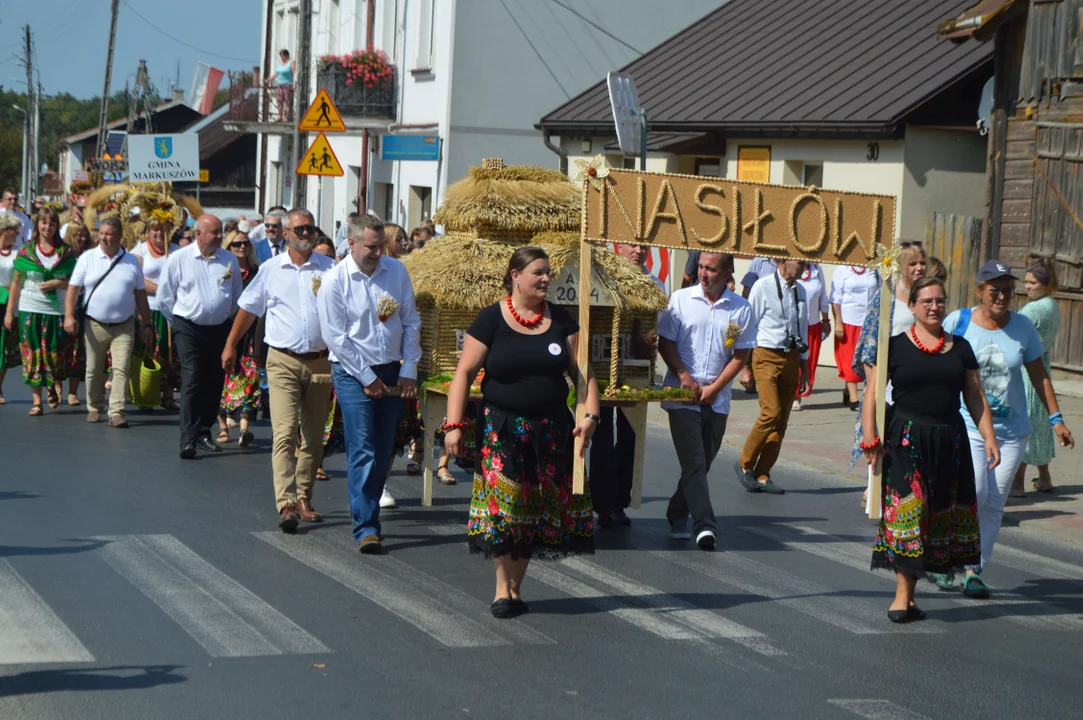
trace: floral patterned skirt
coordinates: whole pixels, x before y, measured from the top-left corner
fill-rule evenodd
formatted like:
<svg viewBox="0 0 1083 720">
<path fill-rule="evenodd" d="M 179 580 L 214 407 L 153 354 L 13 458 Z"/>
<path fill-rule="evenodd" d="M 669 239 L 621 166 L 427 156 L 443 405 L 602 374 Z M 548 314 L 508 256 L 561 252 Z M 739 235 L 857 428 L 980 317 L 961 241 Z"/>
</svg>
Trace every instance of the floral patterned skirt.
<svg viewBox="0 0 1083 720">
<path fill-rule="evenodd" d="M 261 405 L 262 395 L 256 359 L 257 350 L 254 333 L 248 332 L 242 342 L 242 353 L 237 362 L 237 372 L 226 375 L 220 405 L 219 414 L 228 417 L 239 417 L 254 421 Z"/>
<path fill-rule="evenodd" d="M 480 461 L 474 475 L 473 490 L 467 529 L 471 552 L 481 552 L 487 557 L 497 557 L 510 554 L 512 558 L 558 558 L 573 554 L 594 552 L 592 504 L 588 486 L 580 497 L 572 494 L 572 417 L 567 411 L 545 418 L 529 420 L 487 405 L 482 410 Z"/>
<path fill-rule="evenodd" d="M 906 415 L 893 409 L 887 420 L 882 486 L 882 515 L 873 551 L 872 567 L 889 569 L 916 577 L 929 573 L 947 573 L 957 569 L 981 567 L 980 538 L 974 473 L 966 430 L 961 415 L 951 424 L 941 424 L 929 419 Z"/>
<path fill-rule="evenodd" d="M 178 391 L 180 384 L 180 366 L 179 357 L 172 351 L 170 328 L 164 316 L 159 311 L 151 310 L 153 336 L 150 348 L 146 347 L 142 340 L 142 333 L 137 331 L 133 357 L 140 357 L 146 353 L 161 366 L 161 383 L 163 392 L 168 388 Z"/>
<path fill-rule="evenodd" d="M 20 340 L 18 331 L 9 332 L 4 328 L 2 320 L 6 311 L 6 303 L 0 303 L 0 369 L 4 370 L 21 366 Z"/>
<path fill-rule="evenodd" d="M 20 351 L 23 369 L 23 379 L 26 384 L 33 387 L 52 387 L 69 376 L 72 363 L 72 339 L 62 328 L 63 317 L 58 315 L 19 312 Z"/>
</svg>

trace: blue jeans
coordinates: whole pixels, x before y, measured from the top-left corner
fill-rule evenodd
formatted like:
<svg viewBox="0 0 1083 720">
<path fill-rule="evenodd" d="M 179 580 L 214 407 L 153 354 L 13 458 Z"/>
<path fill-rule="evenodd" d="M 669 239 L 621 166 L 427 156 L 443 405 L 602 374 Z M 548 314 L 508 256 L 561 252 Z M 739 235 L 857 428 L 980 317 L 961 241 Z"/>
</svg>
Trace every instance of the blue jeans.
<svg viewBox="0 0 1083 720">
<path fill-rule="evenodd" d="M 353 535 L 357 541 L 368 535 L 380 535 L 379 506 L 391 460 L 396 432 L 404 411 L 404 400 L 396 397 L 375 400 L 366 395 L 360 382 L 336 363 L 332 363 L 332 380 L 342 414 L 347 461 L 347 480 L 349 503 L 354 524 Z M 397 384 L 400 364 L 394 363 L 373 368 L 378 378 L 389 387 Z"/>
</svg>

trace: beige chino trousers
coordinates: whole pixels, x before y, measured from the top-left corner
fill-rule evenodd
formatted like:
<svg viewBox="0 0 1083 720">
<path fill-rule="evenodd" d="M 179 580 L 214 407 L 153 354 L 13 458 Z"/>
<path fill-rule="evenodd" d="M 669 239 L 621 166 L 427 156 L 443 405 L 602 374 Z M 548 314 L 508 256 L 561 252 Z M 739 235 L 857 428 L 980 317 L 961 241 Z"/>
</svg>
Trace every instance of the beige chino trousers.
<svg viewBox="0 0 1083 720">
<path fill-rule="evenodd" d="M 331 383 L 330 378 L 331 365 L 327 357 L 305 360 L 293 357 L 274 348 L 269 348 L 265 366 L 270 394 L 270 408 L 273 437 L 272 462 L 277 510 L 293 505 L 300 499 L 310 499 L 317 469 L 322 461 L 323 434 L 330 404 Z M 298 422 L 300 427 L 300 449 L 297 448 Z"/>
<path fill-rule="evenodd" d="M 87 403 L 88 411 L 105 412 L 105 385 L 107 378 L 106 370 L 108 354 L 111 349 L 112 375 L 108 412 L 109 417 L 123 415 L 129 383 L 129 368 L 135 333 L 135 323 L 131 320 L 114 325 L 104 325 L 87 317 L 84 327 L 84 341 L 86 345 L 86 367 Z"/>
</svg>

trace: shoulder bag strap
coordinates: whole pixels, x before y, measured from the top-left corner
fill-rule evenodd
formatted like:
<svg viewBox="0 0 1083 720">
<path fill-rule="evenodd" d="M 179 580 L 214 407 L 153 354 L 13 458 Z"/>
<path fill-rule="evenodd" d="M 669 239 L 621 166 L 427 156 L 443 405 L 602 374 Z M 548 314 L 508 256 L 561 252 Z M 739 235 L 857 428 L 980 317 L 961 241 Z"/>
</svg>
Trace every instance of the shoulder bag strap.
<svg viewBox="0 0 1083 720">
<path fill-rule="evenodd" d="M 960 315 L 958 323 L 953 334 L 961 337 L 965 336 L 966 331 L 971 323 L 972 313 L 972 308 L 967 307 L 960 310 Z"/>
<path fill-rule="evenodd" d="M 115 258 L 107 270 L 97 282 L 88 295 L 80 315 L 85 316 L 86 312 L 89 308 L 91 299 L 96 291 L 112 271 L 119 263 L 126 253 L 125 249 L 121 248 L 117 258 Z"/>
</svg>

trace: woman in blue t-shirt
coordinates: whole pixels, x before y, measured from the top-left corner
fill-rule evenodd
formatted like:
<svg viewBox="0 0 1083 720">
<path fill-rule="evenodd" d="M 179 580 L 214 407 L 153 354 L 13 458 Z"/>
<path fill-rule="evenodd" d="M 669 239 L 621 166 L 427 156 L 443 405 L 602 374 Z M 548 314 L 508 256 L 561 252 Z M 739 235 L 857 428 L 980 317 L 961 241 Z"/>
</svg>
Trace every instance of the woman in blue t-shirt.
<svg viewBox="0 0 1083 720">
<path fill-rule="evenodd" d="M 1000 528 L 1005 505 L 1015 473 L 1026 449 L 1031 432 L 1022 373 L 1024 368 L 1050 414 L 1049 419 L 1060 445 L 1074 448 L 1074 441 L 1059 410 L 1053 387 L 1042 361 L 1044 347 L 1032 322 L 1025 316 L 1008 310 L 1017 279 L 1006 264 L 990 260 L 980 268 L 977 274 L 979 304 L 974 308 L 953 312 L 944 322 L 945 331 L 965 338 L 972 347 L 978 362 L 983 388 L 987 398 L 1001 455 L 1001 462 L 993 471 L 985 466 L 984 441 L 969 416 L 964 412 L 974 462 L 981 538 L 981 564 L 983 568 L 989 563 Z M 989 597 L 989 588 L 977 575 L 968 574 L 964 581 L 964 593 L 974 597 Z M 951 575 L 936 575 L 933 581 L 947 589 L 955 583 Z"/>
</svg>

